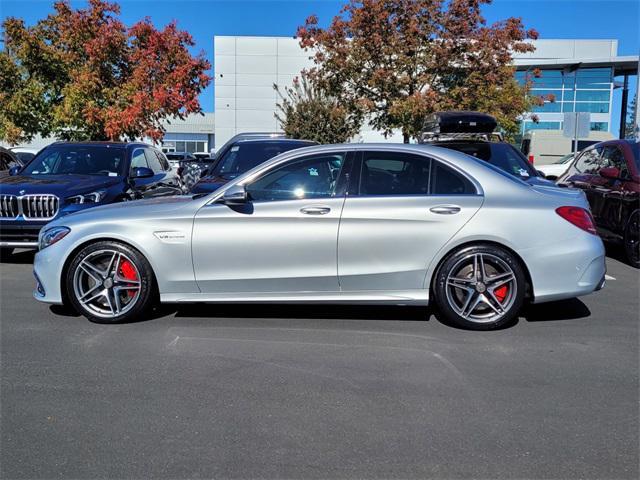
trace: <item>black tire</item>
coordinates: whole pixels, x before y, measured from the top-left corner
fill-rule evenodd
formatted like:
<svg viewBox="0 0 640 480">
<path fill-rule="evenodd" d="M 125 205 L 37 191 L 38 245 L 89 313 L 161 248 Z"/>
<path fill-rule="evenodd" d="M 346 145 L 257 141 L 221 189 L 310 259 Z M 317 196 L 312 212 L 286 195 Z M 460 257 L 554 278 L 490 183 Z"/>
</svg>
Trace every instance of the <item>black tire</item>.
<svg viewBox="0 0 640 480">
<path fill-rule="evenodd" d="M 471 330 L 493 330 L 508 326 L 515 322 L 524 301 L 526 288 L 526 275 L 517 258 L 507 250 L 493 245 L 478 244 L 454 250 L 446 257 L 436 273 L 432 286 L 435 303 L 444 322 L 460 328 Z M 482 267 L 477 264 L 482 261 Z M 487 272 L 483 277 L 482 272 Z"/>
<path fill-rule="evenodd" d="M 4 262 L 9 260 L 10 259 L 14 249 L 12 248 L 7 247 L 3 247 L 1 248 L 0 249 L 0 262 Z"/>
<path fill-rule="evenodd" d="M 636 268 L 640 268 L 640 211 L 636 210 L 631 215 L 625 229 L 623 241 L 624 241 L 624 249 L 626 258 L 630 265 Z"/>
<path fill-rule="evenodd" d="M 129 322 L 145 319 L 148 313 L 157 301 L 157 290 L 153 271 L 148 261 L 139 251 L 123 243 L 112 241 L 101 241 L 86 246 L 75 255 L 66 271 L 66 276 L 64 280 L 65 290 L 65 295 L 73 309 L 91 321 L 97 323 L 107 324 Z M 112 262 L 105 268 L 111 272 L 101 278 L 98 286 L 98 281 L 93 285 L 88 285 L 87 289 L 96 288 L 95 292 L 106 291 L 107 293 L 93 302 L 81 303 L 79 296 L 81 292 L 83 279 L 100 277 L 99 273 L 87 274 L 86 262 L 98 261 L 102 255 L 106 258 L 114 251 L 115 265 L 112 269 Z M 121 277 L 123 264 L 123 259 L 133 265 L 136 280 L 127 280 Z M 129 297 L 129 292 L 115 290 L 119 288 L 135 290 L 134 297 Z M 103 302 L 106 313 L 97 312 Z M 114 305 L 123 303 L 124 307 L 119 310 Z M 126 283 L 120 283 L 118 277 L 131 286 L 129 288 Z M 87 299 L 91 298 L 92 294 L 83 298 Z M 114 298 L 118 295 L 118 301 Z M 111 311 L 109 315 L 107 308 Z"/>
</svg>

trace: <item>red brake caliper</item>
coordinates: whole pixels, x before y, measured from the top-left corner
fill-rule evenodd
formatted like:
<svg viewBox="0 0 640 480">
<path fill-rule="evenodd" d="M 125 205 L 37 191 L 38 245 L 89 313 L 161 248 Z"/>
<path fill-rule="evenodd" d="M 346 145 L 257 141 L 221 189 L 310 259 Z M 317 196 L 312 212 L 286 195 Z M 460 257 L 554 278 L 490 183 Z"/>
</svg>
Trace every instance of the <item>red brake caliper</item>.
<svg viewBox="0 0 640 480">
<path fill-rule="evenodd" d="M 495 290 L 494 293 L 495 297 L 499 300 L 498 301 L 502 303 L 506 297 L 508 293 L 508 289 L 507 285 L 503 285 Z"/>
<path fill-rule="evenodd" d="M 119 268 L 119 273 L 121 277 L 127 280 L 138 281 L 138 276 L 135 268 L 131 262 L 127 260 L 121 260 Z M 136 292 L 134 290 L 130 290 L 126 292 L 130 298 L 134 296 Z"/>
</svg>

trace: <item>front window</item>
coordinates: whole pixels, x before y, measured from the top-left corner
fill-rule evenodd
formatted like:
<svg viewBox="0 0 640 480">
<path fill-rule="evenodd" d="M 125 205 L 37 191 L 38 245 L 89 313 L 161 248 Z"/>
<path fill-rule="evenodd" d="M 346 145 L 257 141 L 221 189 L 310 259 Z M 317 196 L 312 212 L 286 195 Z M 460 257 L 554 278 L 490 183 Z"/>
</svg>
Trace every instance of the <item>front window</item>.
<svg viewBox="0 0 640 480">
<path fill-rule="evenodd" d="M 120 176 L 124 175 L 126 150 L 123 148 L 107 146 L 83 145 L 62 145 L 48 147 L 39 153 L 24 170 L 21 174 L 26 175 L 89 175 Z"/>
<path fill-rule="evenodd" d="M 267 173 L 246 187 L 251 201 L 272 201 L 305 199 L 328 198 L 335 196 L 337 183 L 344 160 L 344 154 L 340 153 L 324 154 L 289 163 Z"/>
<path fill-rule="evenodd" d="M 449 143 L 439 144 L 439 146 L 455 150 L 487 162 L 521 179 L 525 180 L 537 176 L 535 170 L 522 154 L 509 144 L 503 143 Z M 527 143 L 527 150 L 529 145 Z"/>
</svg>

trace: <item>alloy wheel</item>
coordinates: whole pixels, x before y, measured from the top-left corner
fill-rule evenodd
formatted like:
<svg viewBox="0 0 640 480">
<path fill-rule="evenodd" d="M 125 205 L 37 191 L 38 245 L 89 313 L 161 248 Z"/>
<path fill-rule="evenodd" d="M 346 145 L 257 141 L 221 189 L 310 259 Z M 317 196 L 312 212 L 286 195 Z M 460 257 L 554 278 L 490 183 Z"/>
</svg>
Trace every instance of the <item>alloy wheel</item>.
<svg viewBox="0 0 640 480">
<path fill-rule="evenodd" d="M 507 313 L 515 301 L 517 294 L 517 286 L 516 275 L 510 266 L 502 259 L 494 255 L 486 253 L 475 253 L 462 258 L 452 266 L 446 279 L 446 295 L 447 301 L 453 310 L 466 320 L 477 323 L 489 323 L 496 322 Z"/>
<path fill-rule="evenodd" d="M 123 253 L 115 250 L 107 249 L 102 249 L 91 253 L 81 260 L 75 270 L 73 280 L 74 293 L 78 302 L 93 315 L 102 318 L 116 318 L 126 313 L 134 307 L 140 297 L 141 291 L 141 279 L 140 274 L 133 260 Z"/>
</svg>

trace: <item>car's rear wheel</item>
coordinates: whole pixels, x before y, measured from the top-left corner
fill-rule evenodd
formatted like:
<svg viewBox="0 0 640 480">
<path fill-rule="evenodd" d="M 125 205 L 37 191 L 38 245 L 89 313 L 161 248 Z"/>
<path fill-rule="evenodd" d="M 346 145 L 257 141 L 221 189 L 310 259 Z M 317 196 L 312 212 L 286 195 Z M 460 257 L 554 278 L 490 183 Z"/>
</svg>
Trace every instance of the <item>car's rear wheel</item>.
<svg viewBox="0 0 640 480">
<path fill-rule="evenodd" d="M 526 285 L 526 276 L 517 258 L 507 250 L 491 245 L 477 245 L 460 249 L 449 255 L 438 270 L 433 288 L 436 304 L 445 321 L 462 328 L 474 330 L 489 330 L 506 326 L 515 320 L 524 300 Z"/>
<path fill-rule="evenodd" d="M 624 236 L 624 245 L 626 257 L 630 264 L 636 268 L 640 268 L 640 211 L 635 211 L 630 218 L 625 229 Z"/>
<path fill-rule="evenodd" d="M 92 321 L 98 323 L 115 323 L 131 321 L 144 317 L 155 301 L 155 286 L 153 272 L 146 258 L 138 251 L 122 243 L 111 241 L 104 241 L 91 244 L 79 251 L 72 260 L 67 270 L 65 282 L 67 296 L 74 309 Z"/>
</svg>

